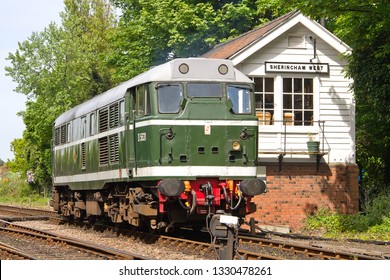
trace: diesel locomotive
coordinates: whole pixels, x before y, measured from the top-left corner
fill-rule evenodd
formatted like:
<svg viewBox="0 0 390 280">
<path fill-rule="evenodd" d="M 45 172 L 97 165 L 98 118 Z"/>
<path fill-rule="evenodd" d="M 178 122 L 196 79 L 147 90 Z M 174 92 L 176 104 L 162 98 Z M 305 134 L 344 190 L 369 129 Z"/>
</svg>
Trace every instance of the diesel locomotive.
<svg viewBox="0 0 390 280">
<path fill-rule="evenodd" d="M 265 183 L 256 176 L 258 135 L 258 123 L 254 110 L 254 99 L 251 80 L 235 68 L 230 60 L 195 58 L 173 60 L 153 68 L 65 112 L 56 119 L 53 125 L 52 164 L 53 176 L 52 207 L 62 215 L 74 219 L 93 221 L 97 219 L 105 218 L 116 224 L 129 224 L 133 226 L 167 230 L 179 226 L 198 228 L 207 227 L 216 238 L 230 240 L 231 228 L 239 226 L 245 216 L 257 210 L 251 198 L 265 192 Z"/>
</svg>

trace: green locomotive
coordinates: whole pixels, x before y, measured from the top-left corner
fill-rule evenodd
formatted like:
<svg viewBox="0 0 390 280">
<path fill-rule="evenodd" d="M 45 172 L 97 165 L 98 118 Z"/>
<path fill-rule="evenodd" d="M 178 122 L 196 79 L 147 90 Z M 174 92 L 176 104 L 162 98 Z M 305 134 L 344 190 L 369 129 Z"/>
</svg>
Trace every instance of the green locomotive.
<svg viewBox="0 0 390 280">
<path fill-rule="evenodd" d="M 265 184 L 256 177 L 258 123 L 254 111 L 252 81 L 236 69 L 229 60 L 189 58 L 173 60 L 158 66 L 91 99 L 59 116 L 53 126 L 53 194 L 52 207 L 64 216 L 73 218 L 94 220 L 101 217 L 109 218 L 113 223 L 127 223 L 137 227 L 145 225 L 153 229 L 170 228 L 179 225 L 200 227 L 210 222 L 212 216 L 219 217 L 222 213 L 226 216 L 238 217 L 235 221 L 241 222 L 244 216 L 257 210 L 250 198 L 265 191 Z M 211 229 L 216 231 L 222 225 L 219 221 L 211 223 Z"/>
</svg>

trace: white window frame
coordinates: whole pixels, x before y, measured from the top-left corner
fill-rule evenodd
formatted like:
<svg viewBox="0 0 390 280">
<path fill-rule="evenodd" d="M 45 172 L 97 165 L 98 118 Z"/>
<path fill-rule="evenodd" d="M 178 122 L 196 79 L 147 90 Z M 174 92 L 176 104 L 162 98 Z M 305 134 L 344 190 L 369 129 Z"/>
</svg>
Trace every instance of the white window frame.
<svg viewBox="0 0 390 280">
<path fill-rule="evenodd" d="M 274 83 L 274 121 L 273 125 L 263 125 L 259 124 L 261 131 L 266 132 L 283 132 L 284 128 L 282 120 L 283 120 L 283 78 L 313 78 L 313 116 L 314 126 L 288 126 L 288 132 L 305 133 L 311 132 L 314 133 L 319 133 L 318 124 L 317 126 L 320 115 L 320 80 L 318 76 L 314 76 L 302 74 L 282 74 L 273 76 L 274 75 L 264 76 L 265 77 L 274 77 Z"/>
</svg>

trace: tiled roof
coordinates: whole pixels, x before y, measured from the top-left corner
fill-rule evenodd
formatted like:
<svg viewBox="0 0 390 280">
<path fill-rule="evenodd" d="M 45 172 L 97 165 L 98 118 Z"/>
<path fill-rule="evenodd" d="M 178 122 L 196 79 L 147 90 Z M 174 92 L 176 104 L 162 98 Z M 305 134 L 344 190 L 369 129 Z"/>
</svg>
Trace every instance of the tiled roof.
<svg viewBox="0 0 390 280">
<path fill-rule="evenodd" d="M 301 12 L 297 11 L 293 11 L 282 16 L 259 27 L 243 34 L 224 43 L 218 45 L 208 52 L 202 55 L 202 57 L 209 58 L 217 58 L 228 59 L 241 50 L 260 39 L 265 35 L 279 26 L 286 22 L 290 19 Z"/>
</svg>

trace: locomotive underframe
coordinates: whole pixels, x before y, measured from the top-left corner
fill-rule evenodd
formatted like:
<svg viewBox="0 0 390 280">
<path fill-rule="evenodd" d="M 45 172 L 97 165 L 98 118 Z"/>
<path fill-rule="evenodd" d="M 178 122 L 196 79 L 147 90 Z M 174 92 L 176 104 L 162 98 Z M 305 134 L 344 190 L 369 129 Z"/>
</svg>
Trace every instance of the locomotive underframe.
<svg viewBox="0 0 390 280">
<path fill-rule="evenodd" d="M 94 221 L 105 217 L 115 224 L 125 223 L 137 227 L 146 227 L 154 229 L 170 228 L 177 225 L 190 225 L 197 228 L 205 226 L 207 215 L 222 211 L 238 217 L 242 217 L 257 210 L 255 204 L 250 201 L 251 197 L 243 194 L 236 188 L 228 187 L 226 181 L 215 179 L 199 179 L 191 182 L 193 188 L 187 188 L 177 196 L 166 196 L 157 189 L 158 182 L 152 187 L 136 183 L 109 184 L 102 190 L 72 190 L 66 186 L 58 186 L 54 188 L 52 193 L 53 197 L 52 204 L 53 208 L 64 216 L 73 219 Z M 230 185 L 235 182 L 231 180 Z"/>
</svg>

